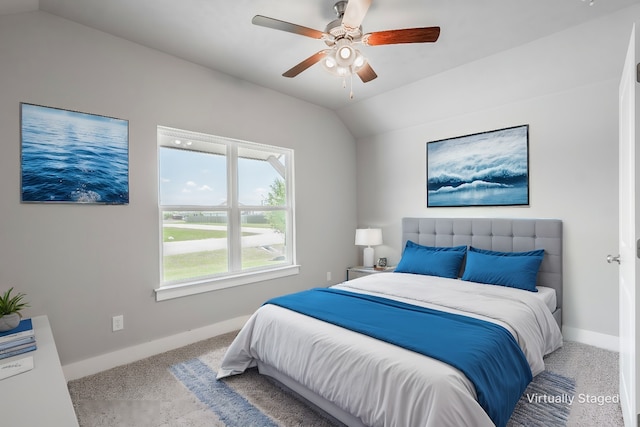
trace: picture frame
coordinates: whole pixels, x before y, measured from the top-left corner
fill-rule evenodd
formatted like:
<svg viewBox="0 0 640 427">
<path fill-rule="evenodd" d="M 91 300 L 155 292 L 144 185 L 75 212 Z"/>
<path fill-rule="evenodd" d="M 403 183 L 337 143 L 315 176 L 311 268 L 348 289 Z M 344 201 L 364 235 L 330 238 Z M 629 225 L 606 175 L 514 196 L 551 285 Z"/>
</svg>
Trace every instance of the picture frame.
<svg viewBox="0 0 640 427">
<path fill-rule="evenodd" d="M 129 203 L 129 120 L 22 102 L 20 106 L 21 174 L 21 203 L 60 203 L 125 205 Z"/>
<path fill-rule="evenodd" d="M 517 206 L 529 206 L 529 124 L 516 126 L 428 142 L 426 146 L 427 194 L 427 207 Z"/>
</svg>

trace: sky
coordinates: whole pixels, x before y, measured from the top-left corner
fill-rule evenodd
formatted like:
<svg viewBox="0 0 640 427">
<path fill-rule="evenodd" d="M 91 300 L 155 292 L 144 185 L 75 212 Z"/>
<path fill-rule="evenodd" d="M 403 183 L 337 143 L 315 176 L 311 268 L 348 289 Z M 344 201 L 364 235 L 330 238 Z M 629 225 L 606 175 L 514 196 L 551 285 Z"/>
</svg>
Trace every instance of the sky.
<svg viewBox="0 0 640 427">
<path fill-rule="evenodd" d="M 178 149 L 160 147 L 160 204 L 165 205 L 180 205 L 213 206 L 225 204 L 227 200 L 227 184 L 226 157 L 221 155 Z M 241 205 L 260 206 L 269 193 L 271 184 L 280 176 L 267 161 L 244 159 L 240 159 L 238 167 L 239 183 L 239 201 Z"/>
</svg>

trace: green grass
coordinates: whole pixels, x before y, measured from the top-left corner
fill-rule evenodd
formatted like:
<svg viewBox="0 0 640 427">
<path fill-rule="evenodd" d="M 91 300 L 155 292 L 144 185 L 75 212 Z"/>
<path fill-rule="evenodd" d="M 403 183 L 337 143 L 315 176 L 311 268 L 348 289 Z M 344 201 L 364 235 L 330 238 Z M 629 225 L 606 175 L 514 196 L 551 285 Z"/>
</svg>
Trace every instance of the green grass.
<svg viewBox="0 0 640 427">
<path fill-rule="evenodd" d="M 216 250 L 214 251 L 208 251 L 168 256 L 164 256 L 164 281 L 171 281 L 202 277 L 222 273 L 227 271 L 227 250 Z"/>
<path fill-rule="evenodd" d="M 227 234 L 226 230 L 209 230 L 175 227 L 163 227 L 163 242 L 178 241 L 198 240 L 212 238 L 226 238 Z"/>
<path fill-rule="evenodd" d="M 168 256 L 164 256 L 164 281 L 173 281 L 199 278 L 227 272 L 227 250 L 216 250 L 214 251 L 205 251 L 193 253 Z M 254 247 L 252 248 L 244 248 L 242 252 L 242 263 L 244 269 L 269 265 L 275 265 L 282 261 L 272 261 L 275 255 Z M 277 245 L 277 249 L 282 249 L 281 245 Z"/>
</svg>

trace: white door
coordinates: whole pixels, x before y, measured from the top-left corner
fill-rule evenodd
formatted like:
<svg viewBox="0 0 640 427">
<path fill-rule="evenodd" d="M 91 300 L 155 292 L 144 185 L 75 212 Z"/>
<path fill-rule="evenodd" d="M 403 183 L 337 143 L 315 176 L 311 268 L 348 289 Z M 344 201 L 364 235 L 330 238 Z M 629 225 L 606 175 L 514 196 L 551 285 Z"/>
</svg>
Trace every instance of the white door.
<svg viewBox="0 0 640 427">
<path fill-rule="evenodd" d="M 640 44 L 637 39 L 636 28 L 634 24 L 631 36 L 623 73 L 620 84 L 619 101 L 619 220 L 619 261 L 620 265 L 619 276 L 620 354 L 620 397 L 625 427 L 638 426 L 639 395 L 637 391 L 638 379 L 638 365 L 637 361 L 639 338 L 637 334 L 640 330 L 636 308 L 640 307 L 637 303 L 640 292 L 636 293 L 636 278 L 640 277 L 638 269 L 640 250 L 637 246 L 637 233 L 640 229 L 637 213 L 640 214 L 636 200 L 636 188 L 640 190 L 640 185 L 636 173 L 640 152 L 636 152 L 636 142 L 640 134 L 637 130 L 635 116 L 640 98 L 637 79 L 639 71 L 638 64 Z"/>
</svg>

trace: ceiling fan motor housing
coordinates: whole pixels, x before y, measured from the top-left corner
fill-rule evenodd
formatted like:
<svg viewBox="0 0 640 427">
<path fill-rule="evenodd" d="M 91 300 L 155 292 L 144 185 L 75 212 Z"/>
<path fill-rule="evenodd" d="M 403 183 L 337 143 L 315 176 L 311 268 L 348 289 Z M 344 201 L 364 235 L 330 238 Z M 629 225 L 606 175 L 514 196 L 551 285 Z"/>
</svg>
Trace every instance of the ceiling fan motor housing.
<svg viewBox="0 0 640 427">
<path fill-rule="evenodd" d="M 346 38 L 352 41 L 356 41 L 360 39 L 363 33 L 361 25 L 358 29 L 348 31 L 342 24 L 342 19 L 340 18 L 330 22 L 325 29 L 325 33 L 332 35 L 334 40 L 328 39 L 325 40 L 325 43 L 330 46 L 334 45 L 336 41 L 341 39 Z"/>
<path fill-rule="evenodd" d="M 363 36 L 362 25 L 355 29 L 347 28 L 341 24 L 347 5 L 348 1 L 338 1 L 334 6 L 334 10 L 336 14 L 337 18 L 328 24 L 325 29 L 325 33 L 332 35 L 335 40 L 324 40 L 327 45 L 331 46 L 338 40 L 345 38 L 347 38 L 352 41 L 357 41 Z"/>
</svg>

